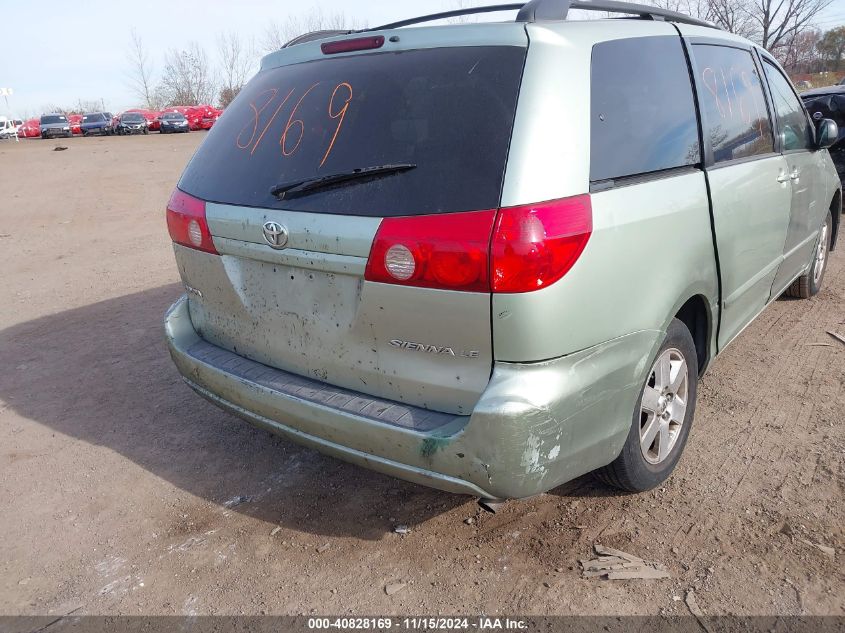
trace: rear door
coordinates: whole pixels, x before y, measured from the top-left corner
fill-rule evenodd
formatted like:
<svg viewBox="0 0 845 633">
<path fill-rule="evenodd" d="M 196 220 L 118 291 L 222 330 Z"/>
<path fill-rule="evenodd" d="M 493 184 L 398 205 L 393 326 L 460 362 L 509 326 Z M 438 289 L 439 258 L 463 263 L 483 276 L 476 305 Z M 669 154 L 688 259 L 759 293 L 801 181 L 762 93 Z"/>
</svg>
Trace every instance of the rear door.
<svg viewBox="0 0 845 633">
<path fill-rule="evenodd" d="M 704 134 L 705 153 L 722 284 L 722 312 L 719 334 L 720 349 L 732 340 L 768 303 L 773 282 L 781 261 L 789 224 L 792 194 L 786 159 L 775 151 L 773 129 L 759 69 L 752 51 L 738 43 L 709 40 L 693 41 L 691 48 Z"/>
<path fill-rule="evenodd" d="M 772 289 L 775 296 L 780 295 L 785 289 L 806 267 L 810 261 L 817 231 L 821 222 L 824 203 L 818 199 L 820 173 L 823 168 L 822 155 L 815 150 L 815 131 L 801 101 L 795 93 L 789 81 L 775 63 L 761 55 L 775 115 L 776 133 L 779 149 L 786 160 L 790 177 L 792 197 L 790 219 L 783 251 L 784 259 L 777 273 Z"/>
<path fill-rule="evenodd" d="M 423 288 L 365 281 L 365 270 L 373 240 L 384 218 L 396 221 L 496 209 L 498 205 L 527 44 L 524 29 L 513 27 L 503 42 L 483 46 L 483 38 L 471 38 L 477 45 L 324 56 L 317 44 L 301 44 L 279 54 L 279 65 L 266 65 L 225 111 L 193 158 L 178 185 L 182 191 L 206 201 L 208 222 L 219 257 L 176 246 L 182 278 L 194 292 L 189 293 L 191 318 L 205 340 L 264 364 L 371 395 L 452 413 L 470 413 L 490 378 L 492 360 L 489 292 L 429 284 Z M 271 195 L 274 186 L 389 164 L 413 165 L 408 169 L 311 191 L 304 195 Z M 467 236 L 458 231 L 448 237 L 452 251 L 461 253 Z M 421 35 L 402 32 L 402 42 L 412 42 Z"/>
</svg>

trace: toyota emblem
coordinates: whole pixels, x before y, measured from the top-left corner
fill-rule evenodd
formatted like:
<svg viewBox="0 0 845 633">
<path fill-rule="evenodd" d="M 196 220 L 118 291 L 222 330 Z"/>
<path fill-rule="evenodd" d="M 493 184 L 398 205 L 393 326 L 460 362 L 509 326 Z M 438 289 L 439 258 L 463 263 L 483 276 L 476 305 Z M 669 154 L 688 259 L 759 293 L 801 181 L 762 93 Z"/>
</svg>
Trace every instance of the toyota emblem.
<svg viewBox="0 0 845 633">
<path fill-rule="evenodd" d="M 287 229 L 282 225 L 276 222 L 270 221 L 264 223 L 263 228 L 263 235 L 266 242 L 274 249 L 281 249 L 285 248 L 288 242 L 289 234 Z"/>
</svg>

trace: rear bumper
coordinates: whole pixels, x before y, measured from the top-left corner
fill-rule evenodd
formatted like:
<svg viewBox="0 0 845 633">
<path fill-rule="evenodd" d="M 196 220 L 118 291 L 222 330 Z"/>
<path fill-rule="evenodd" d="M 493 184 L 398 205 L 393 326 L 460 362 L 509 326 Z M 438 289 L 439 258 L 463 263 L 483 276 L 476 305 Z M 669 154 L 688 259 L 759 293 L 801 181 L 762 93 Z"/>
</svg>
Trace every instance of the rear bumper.
<svg viewBox="0 0 845 633">
<path fill-rule="evenodd" d="M 655 330 L 634 333 L 556 360 L 530 364 L 496 363 L 489 384 L 470 416 L 451 416 L 348 392 L 261 365 L 201 340 L 191 323 L 187 298 L 183 296 L 168 312 L 165 319 L 166 339 L 174 362 L 187 383 L 203 397 L 255 425 L 354 464 L 445 491 L 495 499 L 519 498 L 541 493 L 612 461 L 619 453 L 627 434 L 645 371 L 663 335 Z"/>
</svg>

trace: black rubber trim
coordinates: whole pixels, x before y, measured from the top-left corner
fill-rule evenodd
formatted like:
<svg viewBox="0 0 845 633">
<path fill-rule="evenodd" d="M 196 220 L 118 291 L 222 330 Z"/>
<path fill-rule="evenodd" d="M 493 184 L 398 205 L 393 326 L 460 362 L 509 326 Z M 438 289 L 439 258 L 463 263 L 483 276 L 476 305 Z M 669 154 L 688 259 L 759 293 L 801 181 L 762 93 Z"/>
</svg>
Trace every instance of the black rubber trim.
<svg viewBox="0 0 845 633">
<path fill-rule="evenodd" d="M 307 401 L 345 413 L 390 425 L 420 432 L 427 432 L 445 426 L 461 416 L 433 411 L 389 400 L 385 400 L 334 386 L 261 364 L 204 341 L 199 341 L 187 349 L 187 354 L 196 360 L 232 376 L 276 392 L 282 397 L 289 397 Z"/>
</svg>

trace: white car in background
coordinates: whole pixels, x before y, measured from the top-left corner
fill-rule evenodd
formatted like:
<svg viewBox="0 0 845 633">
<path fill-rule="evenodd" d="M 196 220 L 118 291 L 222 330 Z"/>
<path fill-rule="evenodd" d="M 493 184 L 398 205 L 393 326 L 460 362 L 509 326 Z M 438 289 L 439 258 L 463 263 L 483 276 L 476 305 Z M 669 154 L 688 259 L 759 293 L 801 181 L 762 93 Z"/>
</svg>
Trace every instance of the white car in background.
<svg viewBox="0 0 845 633">
<path fill-rule="evenodd" d="M 23 121 L 18 119 L 12 119 L 5 117 L 0 117 L 0 139 L 10 138 L 13 137 L 18 140 L 18 129 L 23 123 Z"/>
</svg>

